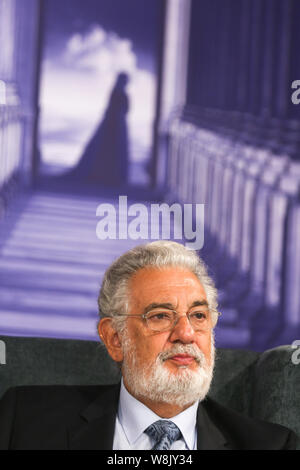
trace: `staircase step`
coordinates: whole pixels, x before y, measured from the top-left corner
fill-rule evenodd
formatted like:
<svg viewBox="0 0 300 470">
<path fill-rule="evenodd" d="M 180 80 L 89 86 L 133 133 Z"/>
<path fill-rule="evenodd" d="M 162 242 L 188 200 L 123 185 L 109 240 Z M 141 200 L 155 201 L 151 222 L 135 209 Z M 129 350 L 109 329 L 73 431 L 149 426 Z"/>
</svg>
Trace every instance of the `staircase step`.
<svg viewBox="0 0 300 470">
<path fill-rule="evenodd" d="M 99 291 L 102 279 L 101 272 L 98 278 L 81 277 L 80 273 L 66 276 L 63 274 L 54 273 L 54 274 L 35 272 L 37 273 L 31 273 L 30 276 L 25 276 L 22 272 L 14 273 L 13 277 L 11 273 L 7 273 L 0 271 L 0 285 L 4 287 L 13 288 L 11 289 L 23 287 L 29 292 L 33 292 L 40 289 L 47 289 L 55 295 L 55 292 L 64 292 L 69 293 L 76 292 L 80 292 L 84 295 L 93 295 L 94 293 Z"/>
<path fill-rule="evenodd" d="M 1 310 L 1 317 L 0 334 L 12 336 L 28 336 L 60 338 L 81 339 L 98 341 L 97 327 L 98 317 L 74 317 L 59 315 L 54 315 L 50 312 L 44 312 L 42 316 L 40 313 L 32 313 L 20 310 L 11 311 L 5 310 Z"/>
<path fill-rule="evenodd" d="M 65 315 L 84 316 L 91 315 L 95 316 L 98 310 L 97 303 L 97 290 L 93 293 L 85 295 L 80 293 L 55 292 L 40 288 L 39 290 L 29 291 L 25 288 L 14 288 L 0 287 L 0 308 L 6 310 L 23 309 L 39 312 L 42 316 L 42 311 L 46 309 L 52 312 L 56 312 Z"/>
</svg>

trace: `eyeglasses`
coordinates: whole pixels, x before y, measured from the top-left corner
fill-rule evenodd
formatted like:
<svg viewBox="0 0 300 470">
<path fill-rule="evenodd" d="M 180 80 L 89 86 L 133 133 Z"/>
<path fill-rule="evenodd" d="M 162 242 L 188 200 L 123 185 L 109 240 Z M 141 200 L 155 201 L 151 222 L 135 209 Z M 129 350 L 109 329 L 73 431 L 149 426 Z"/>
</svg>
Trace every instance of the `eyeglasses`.
<svg viewBox="0 0 300 470">
<path fill-rule="evenodd" d="M 139 317 L 145 322 L 147 327 L 151 330 L 155 332 L 161 332 L 171 330 L 175 327 L 181 317 L 176 311 L 167 309 L 156 309 L 145 313 L 141 315 L 129 314 L 118 314 L 117 316 L 135 317 Z M 212 326 L 210 320 L 210 312 L 206 309 L 202 310 L 197 309 L 189 312 L 186 315 L 191 325 L 195 332 L 201 331 L 206 332 L 212 329 Z M 220 315 L 219 311 L 217 315 Z"/>
</svg>

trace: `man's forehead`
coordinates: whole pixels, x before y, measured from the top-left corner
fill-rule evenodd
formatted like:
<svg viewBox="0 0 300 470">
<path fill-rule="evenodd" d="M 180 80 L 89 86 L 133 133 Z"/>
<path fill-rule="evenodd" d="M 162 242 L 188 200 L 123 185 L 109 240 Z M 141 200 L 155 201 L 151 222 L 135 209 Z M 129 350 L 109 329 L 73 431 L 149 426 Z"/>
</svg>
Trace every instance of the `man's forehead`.
<svg viewBox="0 0 300 470">
<path fill-rule="evenodd" d="M 166 267 L 162 269 L 153 267 L 149 268 L 143 268 L 136 272 L 132 277 L 129 284 L 129 293 L 131 298 L 143 299 L 149 302 L 168 302 L 173 304 L 176 299 L 177 295 L 181 295 L 192 296 L 191 302 L 206 300 L 206 296 L 204 288 L 195 274 L 186 269 L 174 267 Z"/>
<path fill-rule="evenodd" d="M 170 282 L 174 283 L 178 283 L 178 285 L 189 285 L 195 282 L 202 286 L 197 276 L 193 272 L 186 268 L 179 266 L 166 266 L 160 267 L 150 266 L 146 266 L 136 271 L 131 277 L 130 282 L 134 284 L 138 281 L 143 283 L 143 280 L 149 281 L 150 280 L 155 282 L 158 278 L 160 283 L 162 279 L 166 282 L 163 283 L 167 286 Z"/>
<path fill-rule="evenodd" d="M 172 310 L 176 310 L 178 306 L 178 302 L 173 303 L 169 302 L 151 302 L 151 303 L 145 306 L 143 313 L 146 313 L 150 311 L 159 309 Z M 188 306 L 189 309 L 193 309 L 197 307 L 201 307 L 208 308 L 208 303 L 206 299 L 198 299 L 200 300 L 195 300 L 189 303 Z"/>
</svg>

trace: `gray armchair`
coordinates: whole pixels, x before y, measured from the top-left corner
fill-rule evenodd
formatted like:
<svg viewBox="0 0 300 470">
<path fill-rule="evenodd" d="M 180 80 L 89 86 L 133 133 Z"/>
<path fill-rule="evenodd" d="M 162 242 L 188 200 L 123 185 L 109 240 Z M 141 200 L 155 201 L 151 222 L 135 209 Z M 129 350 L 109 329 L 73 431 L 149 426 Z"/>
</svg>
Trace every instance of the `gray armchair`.
<svg viewBox="0 0 300 470">
<path fill-rule="evenodd" d="M 210 396 L 224 405 L 249 416 L 284 425 L 293 430 L 300 436 L 300 365 L 294 364 L 292 360 L 292 354 L 296 351 L 289 346 L 281 346 L 261 353 L 243 350 L 217 349 L 215 373 L 211 389 Z M 4 341 L 6 348 L 6 364 L 0 364 L 0 398 L 9 387 L 19 385 L 50 384 L 106 384 L 118 382 L 120 377 L 118 369 L 110 358 L 101 344 L 90 341 L 68 340 L 41 338 L 14 337 L 0 336 L 0 340 Z M 300 450 L 300 438 L 298 448 Z"/>
</svg>

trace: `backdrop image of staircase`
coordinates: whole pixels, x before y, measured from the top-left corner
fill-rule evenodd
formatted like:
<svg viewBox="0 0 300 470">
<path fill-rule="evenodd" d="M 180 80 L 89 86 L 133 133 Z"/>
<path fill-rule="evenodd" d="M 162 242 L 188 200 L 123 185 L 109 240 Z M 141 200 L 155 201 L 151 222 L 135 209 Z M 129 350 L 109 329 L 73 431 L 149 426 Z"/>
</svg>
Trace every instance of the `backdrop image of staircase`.
<svg viewBox="0 0 300 470">
<path fill-rule="evenodd" d="M 96 233 L 96 227 L 99 220 L 96 215 L 96 210 L 100 203 L 112 203 L 118 215 L 118 197 L 112 195 L 107 197 L 80 193 L 56 191 L 45 188 L 23 194 L 22 202 L 12 207 L 2 226 L 7 229 L 2 231 L 0 266 L 0 334 L 7 335 L 33 336 L 98 340 L 97 329 L 98 314 L 97 299 L 104 272 L 114 259 L 132 247 L 148 240 L 115 239 L 98 240 Z M 241 328 L 238 335 L 235 326 L 221 322 L 216 334 L 217 344 L 223 346 L 234 344 L 238 347 L 247 347 L 250 340 L 248 329 Z M 129 197 L 128 205 L 138 201 Z M 149 199 L 142 202 L 146 206 L 150 205 Z"/>
<path fill-rule="evenodd" d="M 129 240 L 99 240 L 96 235 L 97 218 L 96 209 L 100 203 L 114 203 L 117 210 L 117 200 L 61 194 L 39 191 L 27 195 L 27 202 L 20 213 L 16 214 L 17 220 L 10 234 L 2 244 L 0 267 L 0 327 L 3 334 L 24 334 L 37 336 L 64 337 L 87 339 L 97 339 L 97 298 L 104 272 L 111 262 L 129 248 L 136 245 L 137 241 Z"/>
</svg>

